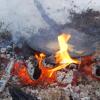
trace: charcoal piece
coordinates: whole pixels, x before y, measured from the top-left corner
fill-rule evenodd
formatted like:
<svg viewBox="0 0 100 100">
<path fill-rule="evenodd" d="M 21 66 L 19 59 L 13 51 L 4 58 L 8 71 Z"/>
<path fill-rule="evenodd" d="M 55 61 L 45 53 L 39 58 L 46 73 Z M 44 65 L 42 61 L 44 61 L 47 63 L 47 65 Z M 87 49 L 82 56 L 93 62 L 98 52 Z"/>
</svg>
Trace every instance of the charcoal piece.
<svg viewBox="0 0 100 100">
<path fill-rule="evenodd" d="M 56 62 L 54 56 L 50 56 L 45 59 L 45 63 L 48 64 L 55 66 L 56 64 Z"/>
<path fill-rule="evenodd" d="M 70 100 L 73 100 L 73 97 L 71 95 L 69 96 Z"/>
<path fill-rule="evenodd" d="M 69 65 L 69 68 L 72 69 L 77 69 L 78 68 L 78 64 L 73 63 Z"/>
<path fill-rule="evenodd" d="M 100 67 L 99 64 L 96 70 L 96 75 L 99 76 L 100 76 Z"/>
<path fill-rule="evenodd" d="M 10 86 L 9 91 L 12 97 L 12 100 L 38 100 L 37 97 L 33 96 L 29 94 L 27 94 L 20 89 L 16 87 L 11 87 Z"/>
<path fill-rule="evenodd" d="M 34 71 L 33 78 L 36 80 L 39 78 L 42 72 L 41 73 L 41 68 L 40 70 L 37 66 Z"/>
</svg>

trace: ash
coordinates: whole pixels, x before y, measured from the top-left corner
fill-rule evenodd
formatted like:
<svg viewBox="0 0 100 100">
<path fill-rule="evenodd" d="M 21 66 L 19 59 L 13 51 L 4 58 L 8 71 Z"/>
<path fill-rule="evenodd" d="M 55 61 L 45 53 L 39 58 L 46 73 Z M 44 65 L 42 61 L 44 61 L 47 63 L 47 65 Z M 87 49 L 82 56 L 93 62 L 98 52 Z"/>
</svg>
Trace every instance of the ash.
<svg viewBox="0 0 100 100">
<path fill-rule="evenodd" d="M 25 95 L 28 94 L 29 94 L 34 98 L 32 99 L 27 99 L 28 100 L 100 100 L 100 82 L 96 81 L 88 80 L 82 80 L 77 86 L 73 86 L 70 84 L 69 83 L 66 87 L 58 86 L 56 85 L 58 84 L 52 84 L 49 86 L 44 88 L 40 86 L 36 87 L 35 88 L 31 86 L 22 87 L 18 88 L 20 87 L 15 87 L 21 90 Z M 10 86 L 6 87 L 4 91 L 0 94 L 0 100 L 20 100 L 20 99 L 17 99 L 12 98 L 11 94 L 9 93 L 9 89 L 8 87 Z M 21 96 L 19 93 L 18 95 L 16 90 L 16 94 L 16 95 L 20 96 L 20 98 L 22 97 Z M 21 99 L 21 100 L 27 100 L 25 99 Z M 16 96 L 14 97 L 16 98 Z"/>
<path fill-rule="evenodd" d="M 85 75 L 84 73 L 78 72 L 80 71 L 76 68 L 73 68 L 73 64 L 72 66 L 71 64 L 72 68 L 68 69 L 64 69 L 60 71 L 57 72 L 57 82 L 52 84 L 50 84 L 47 86 L 43 86 L 39 85 L 35 87 L 29 86 L 23 86 L 19 81 L 18 77 L 10 75 L 11 76 L 6 78 L 8 78 L 7 81 L 5 81 L 3 88 L 3 89 L 0 94 L 0 100 L 100 100 L 100 81 L 100 76 L 97 76 L 98 79 L 96 80 L 91 77 L 89 76 L 91 75 Z M 26 56 L 28 57 L 23 56 L 23 54 L 21 50 L 21 48 L 15 46 L 13 48 L 13 45 L 9 45 L 9 46 L 0 49 L 0 77 L 2 80 L 2 75 L 6 68 L 8 62 L 9 64 L 10 60 L 10 59 L 14 57 L 16 61 L 17 60 L 20 60 L 26 62 L 31 67 L 28 67 L 28 71 L 30 72 L 30 77 L 34 73 L 34 67 L 33 69 L 32 68 L 31 64 L 32 65 L 31 61 L 36 60 L 32 58 L 33 53 L 28 55 Z M 100 62 L 99 64 L 100 58 L 97 56 L 100 55 L 100 52 L 98 52 L 100 49 L 100 48 L 98 48 L 93 59 L 95 59 L 97 64 L 100 66 Z M 7 74 L 9 73 L 11 69 L 10 68 L 7 72 Z M 95 75 L 96 78 L 95 72 L 92 73 Z M 31 70 L 33 70 L 32 72 L 29 71 Z M 16 50 L 14 50 L 15 48 L 16 47 Z M 28 59 L 25 58 L 29 57 L 28 58 Z M 94 66 L 96 66 L 95 63 Z M 36 62 L 35 63 L 36 65 Z M 45 64 L 46 66 L 46 63 Z"/>
</svg>

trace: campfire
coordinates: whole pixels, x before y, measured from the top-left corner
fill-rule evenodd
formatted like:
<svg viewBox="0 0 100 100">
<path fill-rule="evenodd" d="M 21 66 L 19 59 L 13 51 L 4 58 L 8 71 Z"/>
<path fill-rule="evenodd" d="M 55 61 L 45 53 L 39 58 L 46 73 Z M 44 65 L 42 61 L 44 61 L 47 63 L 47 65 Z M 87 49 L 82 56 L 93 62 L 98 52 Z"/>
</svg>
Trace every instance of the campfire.
<svg viewBox="0 0 100 100">
<path fill-rule="evenodd" d="M 69 47 L 68 42 L 71 37 L 68 33 L 68 35 L 62 34 L 58 36 L 59 48 L 60 46 L 59 51 L 58 50 L 55 54 L 55 61 L 56 65 L 51 68 L 52 67 L 47 68 L 46 65 L 43 64 L 43 60 L 45 59 L 46 55 L 42 53 L 38 54 L 35 54 L 35 58 L 36 58 L 38 62 L 38 66 L 37 66 L 39 71 L 41 72 L 37 74 L 40 74 L 38 78 L 38 79 L 35 80 L 31 78 L 29 72 L 27 71 L 27 67 L 25 66 L 26 65 L 20 62 L 16 62 L 14 65 L 14 69 L 13 69 L 15 74 L 19 77 L 20 81 L 25 85 L 34 85 L 32 86 L 39 85 L 44 85 L 52 83 L 57 81 L 57 76 L 56 78 L 57 71 L 64 69 L 68 67 L 69 67 L 70 64 L 80 64 L 80 61 L 77 59 L 75 59 L 71 58 L 70 54 L 68 53 Z"/>
<path fill-rule="evenodd" d="M 69 34 L 67 34 L 67 35 L 63 33 L 64 34 L 60 34 L 58 37 L 59 50 L 54 53 L 54 54 L 49 56 L 42 52 L 37 52 L 35 51 L 33 55 L 33 52 L 31 57 L 30 55 L 28 59 L 23 56 L 21 56 L 21 52 L 23 52 L 23 48 L 21 49 L 17 47 L 18 48 L 11 47 L 13 46 L 9 46 L 6 48 L 2 48 L 0 52 L 1 52 L 0 55 L 1 66 L 3 66 L 2 72 L 0 72 L 0 91 L 2 94 L 8 84 L 9 85 L 11 86 L 14 85 L 16 86 L 14 89 L 12 88 L 9 90 L 13 96 L 16 90 L 17 91 L 16 87 L 29 87 L 31 86 L 31 88 L 41 87 L 41 89 L 52 87 L 55 89 L 56 86 L 61 87 L 70 91 L 72 95 L 73 93 L 74 95 L 74 89 L 84 78 L 87 79 L 88 77 L 93 80 L 97 80 L 96 81 L 100 80 L 100 67 L 99 69 L 100 63 L 100 58 L 98 55 L 100 52 L 97 51 L 90 55 L 82 56 L 82 53 L 85 51 L 75 51 L 76 52 L 80 54 L 77 56 L 76 57 L 71 55 L 70 52 L 74 51 L 74 45 L 73 47 L 70 43 L 69 45 L 69 40 L 71 39 L 71 35 Z M 26 49 L 26 53 L 28 50 L 29 49 Z M 15 91 L 13 92 L 10 91 Z"/>
<path fill-rule="evenodd" d="M 72 86 L 76 86 L 78 82 L 80 82 L 82 77 L 89 77 L 93 79 L 94 80 L 100 80 L 100 68 L 98 67 L 100 63 L 96 53 L 90 55 L 82 56 L 81 57 L 81 53 L 83 53 L 83 51 L 77 51 L 80 55 L 77 57 L 75 57 L 71 56 L 69 52 L 73 51 L 74 50 L 72 45 L 69 44 L 69 41 L 72 35 L 68 34 L 67 35 L 63 33 L 64 34 L 59 35 L 58 38 L 59 50 L 53 55 L 49 56 L 49 57 L 45 54 L 40 52 L 37 52 L 33 55 L 27 59 L 21 58 L 17 58 L 17 56 L 16 52 L 13 52 L 13 56 L 12 57 L 8 57 L 10 56 L 5 54 L 7 54 L 7 52 L 4 48 L 0 51 L 2 52 L 1 57 L 2 62 L 0 63 L 5 63 L 7 66 L 3 71 L 0 76 L 0 92 L 2 92 L 6 86 L 9 81 L 11 77 L 17 77 L 17 82 L 15 82 L 15 85 L 29 86 L 36 87 L 41 86 L 43 89 L 43 87 L 47 87 L 51 85 L 55 84 L 58 86 L 66 87 L 67 86 L 69 87 L 70 83 Z M 50 57 L 52 59 L 48 61 L 51 63 L 47 63 L 46 60 Z M 19 52 L 18 49 L 17 51 Z M 11 48 L 10 46 L 9 48 Z M 53 63 L 55 64 L 52 64 Z"/>
<path fill-rule="evenodd" d="M 58 36 L 59 49 L 60 50 L 56 52 L 54 56 L 55 65 L 53 66 L 49 64 L 49 65 L 48 67 L 45 63 L 46 55 L 43 53 L 38 53 L 38 54 L 36 53 L 34 57 L 35 58 L 30 64 L 30 61 L 26 61 L 26 62 L 22 60 L 15 60 L 13 57 L 13 64 L 10 64 L 8 67 L 8 68 L 11 72 L 11 73 L 14 77 L 16 75 L 18 78 L 21 84 L 25 85 L 38 86 L 36 85 L 46 86 L 56 82 L 60 83 L 58 81 L 58 72 L 63 70 L 67 70 L 67 73 L 70 72 L 70 68 L 76 69 L 81 71 L 82 70 L 83 72 L 83 68 L 87 73 L 87 74 L 91 74 L 92 73 L 91 70 L 92 70 L 91 67 L 85 69 L 84 65 L 85 66 L 89 65 L 85 62 L 87 62 L 91 65 L 93 63 L 92 60 L 92 56 L 86 56 L 86 58 L 84 57 L 82 57 L 81 61 L 80 59 L 76 57 L 76 59 L 74 56 L 74 58 L 70 56 L 69 51 L 72 49 L 68 43 L 69 39 L 70 41 L 71 35 L 67 34 L 68 35 L 64 34 L 62 34 Z M 36 61 L 35 65 L 31 64 L 35 62 Z M 11 66 L 10 69 L 9 68 L 9 66 Z M 90 59 L 87 58 L 91 57 L 90 58 Z"/>
</svg>

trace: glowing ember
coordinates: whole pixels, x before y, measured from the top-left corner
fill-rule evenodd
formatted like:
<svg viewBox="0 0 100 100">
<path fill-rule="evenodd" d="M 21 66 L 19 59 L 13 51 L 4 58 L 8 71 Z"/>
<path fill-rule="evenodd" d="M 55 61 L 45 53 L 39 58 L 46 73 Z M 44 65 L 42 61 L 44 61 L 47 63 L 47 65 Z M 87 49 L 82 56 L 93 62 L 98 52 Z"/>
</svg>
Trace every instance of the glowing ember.
<svg viewBox="0 0 100 100">
<path fill-rule="evenodd" d="M 56 72 L 55 72 L 50 76 L 52 77 L 49 77 L 51 73 L 51 71 L 50 73 L 51 68 L 46 68 L 45 65 L 44 67 L 42 63 L 45 56 L 45 55 L 41 53 L 42 54 L 36 55 L 35 56 L 37 59 L 39 63 L 39 68 L 41 69 L 41 73 L 40 77 L 36 80 L 34 80 L 31 78 L 29 73 L 28 73 L 26 65 L 21 62 L 20 61 L 15 63 L 14 66 L 13 73 L 18 76 L 18 77 L 20 81 L 23 85 L 32 85 L 33 86 L 40 85 L 44 86 L 45 84 L 45 86 L 52 83 L 56 82 Z"/>
</svg>

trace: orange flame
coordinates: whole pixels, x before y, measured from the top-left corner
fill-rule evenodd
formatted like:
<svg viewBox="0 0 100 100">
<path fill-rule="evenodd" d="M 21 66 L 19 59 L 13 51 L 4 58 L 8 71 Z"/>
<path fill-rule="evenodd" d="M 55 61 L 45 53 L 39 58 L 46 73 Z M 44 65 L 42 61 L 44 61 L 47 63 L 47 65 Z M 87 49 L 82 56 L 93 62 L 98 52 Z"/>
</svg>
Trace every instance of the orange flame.
<svg viewBox="0 0 100 100">
<path fill-rule="evenodd" d="M 40 70 L 41 68 L 43 65 L 42 66 L 43 59 L 44 59 L 46 55 L 43 53 L 38 54 L 40 55 L 36 54 L 35 53 L 36 60 L 37 58 L 39 65 Z"/>
<path fill-rule="evenodd" d="M 59 36 L 58 35 L 58 39 L 60 50 L 56 53 L 55 58 L 56 56 L 56 62 L 59 63 L 63 63 L 61 64 L 67 63 L 65 64 L 77 63 L 80 61 L 76 60 L 75 60 L 71 58 L 68 52 L 69 46 L 66 42 L 68 42 L 71 37 L 71 35 L 67 34 L 68 35 L 64 34 L 63 34 Z"/>
<path fill-rule="evenodd" d="M 75 64 L 79 63 L 79 61 L 71 58 L 68 52 L 69 46 L 66 42 L 68 42 L 71 37 L 71 35 L 67 34 L 68 35 L 65 34 L 61 34 L 63 35 L 59 35 L 58 38 L 58 39 L 60 50 L 56 53 L 55 57 L 56 59 L 56 63 L 60 64 L 60 65 L 51 70 L 51 73 L 50 78 L 52 74 L 54 71 L 60 70 L 66 67 L 70 64 L 73 63 L 77 63 Z"/>
</svg>

